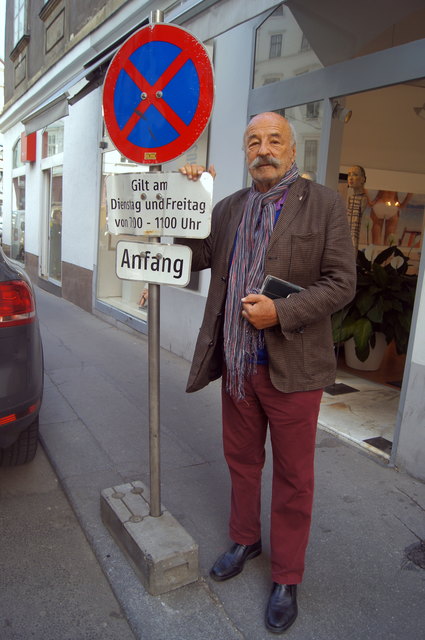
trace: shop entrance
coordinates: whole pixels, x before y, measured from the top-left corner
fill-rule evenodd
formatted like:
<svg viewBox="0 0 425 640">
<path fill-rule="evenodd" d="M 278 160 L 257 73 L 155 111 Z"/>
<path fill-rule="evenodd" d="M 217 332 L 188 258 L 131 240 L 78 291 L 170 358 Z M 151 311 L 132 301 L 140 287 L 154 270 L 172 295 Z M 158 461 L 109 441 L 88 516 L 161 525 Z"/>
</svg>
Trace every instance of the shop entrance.
<svg viewBox="0 0 425 640">
<path fill-rule="evenodd" d="M 424 186 L 425 160 L 423 150 L 425 83 L 423 79 L 417 81 L 344 97 L 345 108 L 353 113 L 344 130 L 341 149 L 339 191 L 348 204 L 354 193 L 347 180 L 350 168 L 360 165 L 365 171 L 364 195 L 360 193 L 361 221 L 358 233 L 358 247 L 372 263 L 381 252 L 391 247 L 397 248 L 395 265 L 401 264 L 400 251 L 408 261 L 408 273 L 414 280 L 418 273 L 425 223 L 425 190 Z M 370 370 L 361 362 L 353 362 L 344 345 L 337 345 L 338 368 L 337 385 L 324 395 L 320 421 L 324 426 L 386 458 L 390 458 L 407 353 L 398 354 L 393 340 L 387 347 L 385 339 L 382 360 Z M 410 315 L 409 304 L 394 291 L 394 309 L 402 303 L 405 319 Z M 405 331 L 401 322 L 398 330 Z"/>
<path fill-rule="evenodd" d="M 43 196 L 44 218 L 42 241 L 41 264 L 41 276 L 51 281 L 56 285 L 60 285 L 62 278 L 62 216 L 63 194 L 63 164 L 64 126 L 62 121 L 57 121 L 47 127 L 43 133 L 42 144 Z"/>
</svg>

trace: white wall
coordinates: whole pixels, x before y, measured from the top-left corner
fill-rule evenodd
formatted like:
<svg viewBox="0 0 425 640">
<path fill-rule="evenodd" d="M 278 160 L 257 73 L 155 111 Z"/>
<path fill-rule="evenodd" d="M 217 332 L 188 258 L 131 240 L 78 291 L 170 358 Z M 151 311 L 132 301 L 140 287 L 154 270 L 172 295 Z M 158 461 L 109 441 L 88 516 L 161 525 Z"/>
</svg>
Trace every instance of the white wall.
<svg viewBox="0 0 425 640">
<path fill-rule="evenodd" d="M 409 380 L 402 419 L 402 423 L 397 451 L 396 463 L 403 468 L 409 473 L 418 478 L 425 481 L 425 402 L 424 394 L 425 382 L 425 366 L 416 363 L 412 360 L 409 376 Z"/>
<path fill-rule="evenodd" d="M 99 146 L 101 126 L 101 89 L 92 92 L 85 98 L 70 107 L 69 116 L 65 118 L 63 185 L 63 229 L 62 260 L 69 263 L 91 270 L 96 262 L 97 233 L 99 214 L 100 172 L 100 157 Z"/>
<path fill-rule="evenodd" d="M 41 168 L 42 138 L 41 132 L 37 132 L 37 139 L 36 162 L 32 163 L 27 163 L 26 170 L 26 195 L 25 218 L 25 251 L 36 256 L 41 256 L 41 244 L 42 224 L 44 220 L 42 213 L 43 209 L 42 191 Z"/>
<path fill-rule="evenodd" d="M 243 136 L 246 125 L 246 120 L 248 93 L 251 82 L 252 23 L 248 23 L 235 28 L 216 39 L 214 47 L 215 95 L 213 114 L 210 126 L 209 161 L 215 165 L 217 172 L 217 177 L 214 183 L 213 199 L 215 203 L 244 186 L 244 155 L 242 150 Z M 201 284 L 199 293 L 168 287 L 161 287 L 161 342 L 162 346 L 187 359 L 191 359 L 203 315 L 209 283 L 209 271 L 201 273 Z"/>
<path fill-rule="evenodd" d="M 10 129 L 3 135 L 4 153 L 3 200 L 3 243 L 10 246 L 11 244 L 11 222 L 12 200 L 12 149 L 14 144 L 22 131 L 22 125 L 17 125 Z"/>
<path fill-rule="evenodd" d="M 425 333 L 422 329 L 425 325 L 425 310 L 424 277 L 418 279 L 418 307 L 415 325 L 416 329 L 413 336 L 412 355 L 410 366 L 407 367 L 408 377 L 406 394 L 401 422 L 396 462 L 410 473 L 416 477 L 425 480 L 425 398 L 424 394 L 425 384 Z M 422 254 L 421 273 L 424 271 L 425 258 Z"/>
</svg>

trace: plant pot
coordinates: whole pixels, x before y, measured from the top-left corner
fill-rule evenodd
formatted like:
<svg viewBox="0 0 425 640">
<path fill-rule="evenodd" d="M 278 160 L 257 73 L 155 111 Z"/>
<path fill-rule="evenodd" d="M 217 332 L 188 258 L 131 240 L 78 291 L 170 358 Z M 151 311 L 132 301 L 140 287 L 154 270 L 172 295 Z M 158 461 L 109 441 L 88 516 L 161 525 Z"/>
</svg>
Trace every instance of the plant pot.
<svg viewBox="0 0 425 640">
<path fill-rule="evenodd" d="M 359 360 L 355 352 L 355 343 L 353 337 L 344 343 L 345 361 L 350 368 L 367 371 L 375 371 L 379 369 L 383 359 L 387 345 L 384 333 L 376 332 L 376 340 L 375 347 L 371 348 L 368 358 L 363 362 Z"/>
</svg>

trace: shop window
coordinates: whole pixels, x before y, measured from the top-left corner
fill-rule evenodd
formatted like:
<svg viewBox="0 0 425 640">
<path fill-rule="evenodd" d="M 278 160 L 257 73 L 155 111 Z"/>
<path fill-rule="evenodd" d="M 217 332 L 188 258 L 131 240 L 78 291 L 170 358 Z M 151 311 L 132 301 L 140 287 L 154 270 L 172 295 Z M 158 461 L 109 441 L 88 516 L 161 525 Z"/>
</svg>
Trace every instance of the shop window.
<svg viewBox="0 0 425 640">
<path fill-rule="evenodd" d="M 17 142 L 15 144 L 13 148 L 12 155 L 12 165 L 13 169 L 18 169 L 22 167 L 24 167 L 24 163 L 22 161 L 21 157 L 22 147 L 21 142 L 21 138 L 19 138 Z"/>
<path fill-rule="evenodd" d="M 60 285 L 62 278 L 62 220 L 63 198 L 63 174 L 64 124 L 61 119 L 47 126 L 42 135 L 42 159 L 41 166 L 43 173 L 43 226 L 40 267 L 41 275 Z"/>
<path fill-rule="evenodd" d="M 282 65 L 282 72 L 285 79 L 326 67 L 351 59 L 423 39 L 425 35 L 425 9 L 422 2 L 398 4 L 397 11 L 377 12 L 372 16 L 368 16 L 366 29 L 364 25 L 365 16 L 359 11 L 349 17 L 346 12 L 332 10 L 330 3 L 310 2 L 283 3 L 272 12 L 256 30 L 255 55 L 255 65 L 253 79 L 253 88 L 264 86 L 264 76 L 274 75 L 276 63 Z M 277 40 L 272 34 L 284 34 L 282 41 L 282 52 L 279 57 Z M 293 13 L 288 5 L 293 6 Z"/>
<path fill-rule="evenodd" d="M 61 254 L 62 222 L 63 186 L 63 167 L 60 165 L 44 171 L 45 175 L 47 191 L 47 206 L 48 228 L 47 260 L 48 268 L 48 278 L 61 282 L 62 269 L 61 268 Z"/>
<path fill-rule="evenodd" d="M 282 4 L 278 6 L 260 26 L 256 31 L 253 83 L 254 88 L 312 71 L 323 66 L 310 45 L 301 28 L 288 7 Z"/>
<path fill-rule="evenodd" d="M 24 263 L 25 251 L 25 193 L 26 187 L 25 166 L 21 159 L 21 139 L 19 138 L 15 144 L 12 151 L 12 200 L 11 223 L 11 257 Z"/>
<path fill-rule="evenodd" d="M 1 202 L 3 202 L 3 188 L 4 184 L 3 171 L 3 147 L 4 146 L 0 145 L 0 194 Z M 2 213 L 0 210 L 0 217 Z"/>
<path fill-rule="evenodd" d="M 42 158 L 52 157 L 63 152 L 64 140 L 64 125 L 62 121 L 57 121 L 46 128 L 43 133 L 42 140 Z"/>
<path fill-rule="evenodd" d="M 103 152 L 100 213 L 99 220 L 98 274 L 97 283 L 97 299 L 118 310 L 141 320 L 147 321 L 148 299 L 147 291 L 148 287 L 146 282 L 120 280 L 116 275 L 116 246 L 119 240 L 129 240 L 134 242 L 138 239 L 133 236 L 126 236 L 122 235 L 116 236 L 109 233 L 107 226 L 106 195 L 106 185 L 105 180 L 107 176 L 122 173 L 135 173 L 148 171 L 148 167 L 134 164 L 128 161 L 119 151 L 115 150 Z"/>
</svg>

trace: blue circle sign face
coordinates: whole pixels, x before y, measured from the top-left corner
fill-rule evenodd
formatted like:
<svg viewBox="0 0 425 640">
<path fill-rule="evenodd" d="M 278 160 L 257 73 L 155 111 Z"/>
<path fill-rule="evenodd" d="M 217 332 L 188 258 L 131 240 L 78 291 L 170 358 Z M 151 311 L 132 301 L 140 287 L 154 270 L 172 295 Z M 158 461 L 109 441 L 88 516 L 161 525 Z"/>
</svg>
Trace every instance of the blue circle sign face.
<svg viewBox="0 0 425 640">
<path fill-rule="evenodd" d="M 160 164 L 176 158 L 190 148 L 199 137 L 208 123 L 212 109 L 214 88 L 212 67 L 206 49 L 192 35 L 179 27 L 160 23 L 143 28 L 127 40 L 112 60 L 105 79 L 103 101 L 105 122 L 110 136 L 116 147 L 129 159 L 144 164 Z"/>
</svg>

